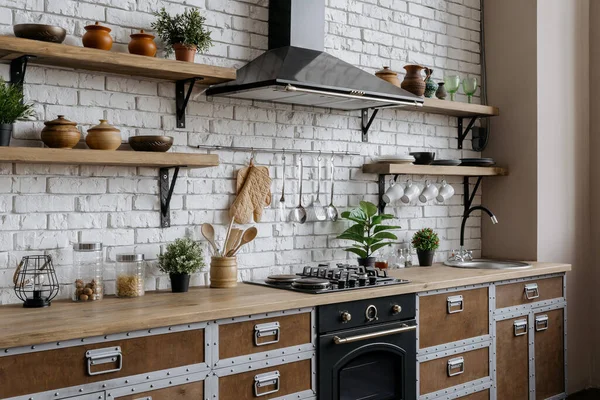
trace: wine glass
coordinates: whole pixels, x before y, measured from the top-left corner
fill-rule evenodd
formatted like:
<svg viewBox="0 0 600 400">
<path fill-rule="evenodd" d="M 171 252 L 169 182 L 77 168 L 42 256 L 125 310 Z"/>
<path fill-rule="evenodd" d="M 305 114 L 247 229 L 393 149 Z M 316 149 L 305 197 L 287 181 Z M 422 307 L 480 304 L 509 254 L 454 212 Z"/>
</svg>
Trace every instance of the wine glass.
<svg viewBox="0 0 600 400">
<path fill-rule="evenodd" d="M 477 91 L 478 83 L 477 78 L 473 77 L 468 77 L 463 80 L 462 84 L 465 95 L 467 95 L 468 99 L 468 103 L 471 103 L 473 94 Z"/>
<path fill-rule="evenodd" d="M 454 101 L 454 94 L 458 91 L 460 84 L 460 77 L 457 75 L 447 75 L 449 76 L 445 76 L 444 81 L 447 92 L 450 93 L 450 97 L 451 101 Z"/>
</svg>

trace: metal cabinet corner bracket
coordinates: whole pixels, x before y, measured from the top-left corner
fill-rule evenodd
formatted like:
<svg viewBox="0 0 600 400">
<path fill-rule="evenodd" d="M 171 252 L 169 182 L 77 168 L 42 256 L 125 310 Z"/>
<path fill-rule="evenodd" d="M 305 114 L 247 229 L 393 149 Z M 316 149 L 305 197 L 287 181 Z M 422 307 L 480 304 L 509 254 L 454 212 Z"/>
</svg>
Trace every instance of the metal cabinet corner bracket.
<svg viewBox="0 0 600 400">
<path fill-rule="evenodd" d="M 10 63 L 10 84 L 15 85 L 22 86 L 24 82 L 25 75 L 28 61 L 36 56 L 24 55 L 14 59 Z"/>
<path fill-rule="evenodd" d="M 458 149 L 463 149 L 463 142 L 476 121 L 478 117 L 479 116 L 472 116 L 467 126 L 463 132 L 463 117 L 458 117 L 458 137 L 457 135 L 458 143 Z"/>
<path fill-rule="evenodd" d="M 369 118 L 369 110 L 370 109 L 366 108 L 361 110 L 361 122 L 362 138 L 362 142 L 368 142 L 368 132 L 375 118 L 379 111 L 379 109 L 375 109 Z"/>
<path fill-rule="evenodd" d="M 159 192 L 161 220 L 161 227 L 163 228 L 170 227 L 170 204 L 173 192 L 178 176 L 180 166 L 175 167 L 171 167 L 174 168 L 173 178 L 169 185 L 169 168 L 167 167 L 159 169 Z"/>
<path fill-rule="evenodd" d="M 185 128 L 186 125 L 185 120 L 185 111 L 189 101 L 192 92 L 194 87 L 195 82 L 203 79 L 205 79 L 201 77 L 192 78 L 176 81 L 176 128 Z M 186 94 L 185 85 L 189 84 L 188 90 Z"/>
</svg>

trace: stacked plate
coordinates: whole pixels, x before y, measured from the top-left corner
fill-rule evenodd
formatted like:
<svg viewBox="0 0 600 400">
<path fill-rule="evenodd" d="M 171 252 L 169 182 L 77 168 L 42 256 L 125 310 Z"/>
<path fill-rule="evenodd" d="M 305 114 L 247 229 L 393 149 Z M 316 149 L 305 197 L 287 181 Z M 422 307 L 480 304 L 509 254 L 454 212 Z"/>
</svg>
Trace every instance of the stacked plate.
<svg viewBox="0 0 600 400">
<path fill-rule="evenodd" d="M 495 165 L 495 161 L 491 158 L 463 158 L 462 157 L 460 166 L 487 167 Z"/>
<path fill-rule="evenodd" d="M 394 164 L 409 164 L 414 162 L 415 160 L 416 159 L 412 156 L 406 155 L 401 155 L 397 156 L 384 156 L 384 157 L 377 160 L 377 163 Z"/>
<path fill-rule="evenodd" d="M 445 159 L 447 160 L 434 160 L 431 165 L 436 166 L 457 166 L 461 164 L 461 161 L 459 160 Z"/>
</svg>

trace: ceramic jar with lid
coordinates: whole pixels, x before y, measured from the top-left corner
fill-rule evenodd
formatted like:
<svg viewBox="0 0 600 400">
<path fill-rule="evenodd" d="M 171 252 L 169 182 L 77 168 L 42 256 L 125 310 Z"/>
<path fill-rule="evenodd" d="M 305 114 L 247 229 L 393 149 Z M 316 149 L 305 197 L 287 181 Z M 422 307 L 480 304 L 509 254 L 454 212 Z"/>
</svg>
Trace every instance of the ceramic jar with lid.
<svg viewBox="0 0 600 400">
<path fill-rule="evenodd" d="M 154 40 L 155 36 L 144 32 L 144 30 L 140 30 L 140 32 L 135 34 L 130 35 L 131 40 L 128 46 L 129 53 L 134 54 L 152 57 L 156 55 L 157 50 L 157 46 Z"/>
<path fill-rule="evenodd" d="M 83 47 L 94 48 L 108 51 L 112 48 L 113 40 L 110 34 L 111 29 L 105 26 L 100 25 L 98 21 L 93 25 L 89 25 L 84 28 L 87 32 L 82 36 Z"/>
<path fill-rule="evenodd" d="M 81 138 L 81 134 L 77 127 L 77 123 L 70 121 L 63 116 L 65 115 L 59 115 L 57 119 L 44 122 L 45 127 L 42 130 L 41 135 L 41 139 L 46 146 L 52 148 L 70 149 L 76 146 Z"/>
<path fill-rule="evenodd" d="M 87 130 L 86 143 L 89 148 L 97 150 L 116 150 L 121 144 L 121 137 L 120 130 L 109 124 L 108 124 L 107 120 L 100 120 L 101 123 Z"/>
<path fill-rule="evenodd" d="M 392 70 L 388 66 L 384 66 L 382 70 L 377 71 L 375 74 L 378 78 L 382 79 L 394 85 L 395 86 L 400 87 L 400 81 L 398 78 L 398 73 Z"/>
<path fill-rule="evenodd" d="M 144 254 L 118 254 L 116 257 L 116 296 L 122 298 L 127 298 L 143 296 L 145 293 L 144 287 L 145 271 L 145 267 Z"/>
<path fill-rule="evenodd" d="M 74 275 L 73 280 L 74 284 L 72 300 L 80 302 L 98 301 L 102 300 L 104 291 L 103 280 L 104 265 L 103 264 L 103 247 L 102 243 L 77 243 L 73 245 L 73 271 Z"/>
</svg>

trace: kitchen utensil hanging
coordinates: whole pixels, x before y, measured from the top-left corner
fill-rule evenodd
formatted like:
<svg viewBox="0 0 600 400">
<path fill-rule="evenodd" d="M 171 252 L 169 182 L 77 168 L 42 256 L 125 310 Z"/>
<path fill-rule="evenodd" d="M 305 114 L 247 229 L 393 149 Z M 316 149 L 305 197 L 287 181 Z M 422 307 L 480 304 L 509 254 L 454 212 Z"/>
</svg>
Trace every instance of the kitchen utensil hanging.
<svg viewBox="0 0 600 400">
<path fill-rule="evenodd" d="M 299 160 L 299 201 L 298 206 L 291 211 L 290 217 L 291 221 L 297 223 L 302 224 L 306 223 L 307 215 L 306 209 L 302 205 L 302 194 L 303 172 L 303 164 L 302 155 L 300 155 Z"/>
<path fill-rule="evenodd" d="M 322 165 L 321 164 L 322 158 L 320 153 L 317 159 L 317 190 L 316 197 L 313 202 L 311 206 L 312 213 L 317 221 L 325 221 L 327 218 L 326 210 L 320 200 L 320 195 L 321 179 Z"/>
<path fill-rule="evenodd" d="M 283 169 L 282 174 L 282 190 L 281 195 L 278 206 L 280 223 L 281 222 L 286 222 L 287 219 L 285 201 L 285 185 L 286 175 L 285 177 L 286 171 L 286 159 L 285 148 L 284 150 L 282 160 Z"/>
<path fill-rule="evenodd" d="M 332 155 L 330 162 L 330 166 L 331 170 L 330 174 L 331 190 L 331 198 L 330 203 L 327 207 L 326 210 L 327 214 L 327 218 L 332 221 L 337 221 L 338 217 L 338 212 L 337 208 L 333 205 L 334 193 L 334 158 Z"/>
</svg>

